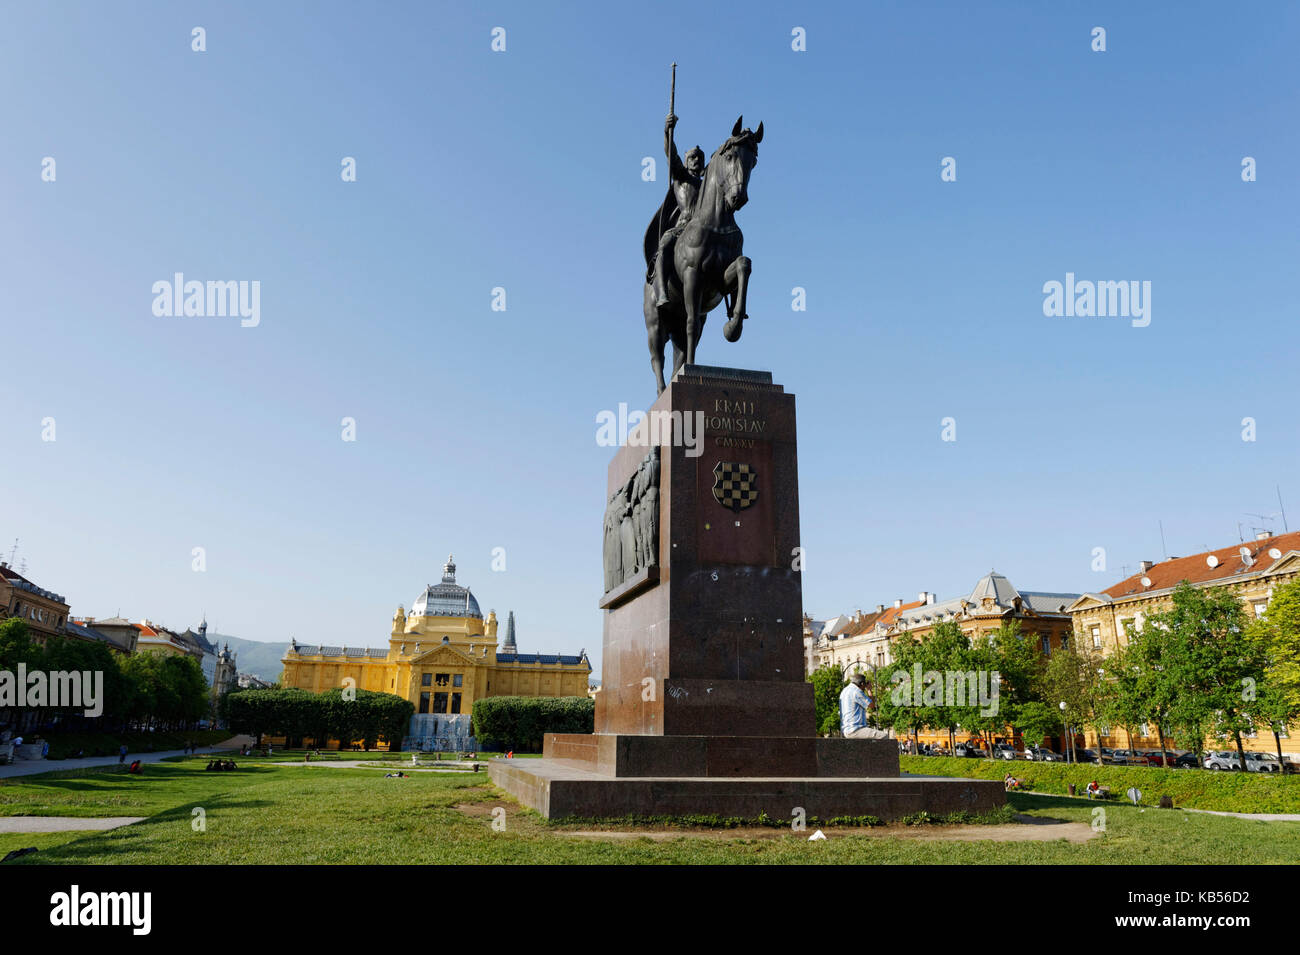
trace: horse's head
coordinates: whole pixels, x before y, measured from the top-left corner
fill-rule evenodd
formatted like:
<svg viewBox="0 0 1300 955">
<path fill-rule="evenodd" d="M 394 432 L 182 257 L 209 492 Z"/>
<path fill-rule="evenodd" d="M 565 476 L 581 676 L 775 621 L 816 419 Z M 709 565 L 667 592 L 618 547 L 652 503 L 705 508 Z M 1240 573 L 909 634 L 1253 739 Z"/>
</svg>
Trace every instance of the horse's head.
<svg viewBox="0 0 1300 955">
<path fill-rule="evenodd" d="M 714 153 L 708 165 L 709 172 L 718 177 L 717 185 L 722 194 L 725 205 L 729 211 L 736 212 L 748 202 L 747 188 L 751 172 L 757 161 L 757 148 L 763 137 L 763 125 L 761 121 L 756 131 L 743 128 L 743 116 L 737 119 L 730 136 Z"/>
</svg>

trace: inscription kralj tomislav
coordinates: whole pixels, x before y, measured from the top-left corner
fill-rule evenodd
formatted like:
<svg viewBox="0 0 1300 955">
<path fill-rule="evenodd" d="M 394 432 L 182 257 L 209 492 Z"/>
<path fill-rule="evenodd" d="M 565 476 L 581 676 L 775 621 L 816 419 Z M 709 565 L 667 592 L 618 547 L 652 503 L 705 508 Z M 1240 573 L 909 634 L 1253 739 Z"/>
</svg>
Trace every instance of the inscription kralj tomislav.
<svg viewBox="0 0 1300 955">
<path fill-rule="evenodd" d="M 764 133 L 761 121 L 756 131 L 743 127 L 743 116 L 738 118 L 730 135 L 706 163 L 699 145 L 689 149 L 683 162 L 674 145 L 673 136 L 677 119 L 671 104 L 664 130 L 665 151 L 671 174 L 666 198 L 645 232 L 644 245 L 647 273 L 643 291 L 643 308 L 658 393 L 666 389 L 662 363 L 667 342 L 673 343 L 674 376 L 684 364 L 695 364 L 696 346 L 708 313 L 726 300 L 728 319 L 722 332 L 727 340 L 735 343 L 742 333 L 751 260 L 743 255 L 743 236 L 733 215 L 748 202 L 748 184 Z M 675 67 L 671 102 L 675 100 Z"/>
</svg>

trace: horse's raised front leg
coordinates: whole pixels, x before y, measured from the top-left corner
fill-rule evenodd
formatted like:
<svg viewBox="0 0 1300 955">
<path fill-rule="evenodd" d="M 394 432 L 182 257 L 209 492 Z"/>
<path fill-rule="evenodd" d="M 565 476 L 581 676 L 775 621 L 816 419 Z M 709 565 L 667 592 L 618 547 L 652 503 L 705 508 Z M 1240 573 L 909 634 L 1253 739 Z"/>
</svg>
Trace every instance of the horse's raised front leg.
<svg viewBox="0 0 1300 955">
<path fill-rule="evenodd" d="M 729 342 L 734 342 L 739 339 L 743 330 L 743 321 L 747 316 L 745 310 L 748 282 L 751 271 L 751 260 L 742 255 L 737 257 L 726 269 L 724 280 L 733 295 L 729 317 L 723 329 L 724 338 Z"/>
<path fill-rule="evenodd" d="M 689 267 L 681 271 L 682 286 L 685 314 L 686 364 L 695 364 L 695 353 L 700 327 L 703 323 L 700 314 L 701 306 L 700 297 L 700 274 L 697 268 Z"/>
</svg>

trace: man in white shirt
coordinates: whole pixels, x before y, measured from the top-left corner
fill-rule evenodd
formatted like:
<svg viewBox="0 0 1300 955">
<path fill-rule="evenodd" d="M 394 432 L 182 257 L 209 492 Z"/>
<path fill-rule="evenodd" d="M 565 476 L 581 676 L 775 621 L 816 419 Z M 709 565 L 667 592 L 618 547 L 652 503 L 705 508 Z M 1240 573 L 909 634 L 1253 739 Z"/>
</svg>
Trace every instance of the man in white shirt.
<svg viewBox="0 0 1300 955">
<path fill-rule="evenodd" d="M 868 714 L 873 705 L 870 697 L 865 693 L 866 679 L 862 673 L 854 673 L 840 695 L 841 727 L 842 735 L 846 738 L 891 739 L 889 731 L 873 728 L 868 723 Z"/>
</svg>

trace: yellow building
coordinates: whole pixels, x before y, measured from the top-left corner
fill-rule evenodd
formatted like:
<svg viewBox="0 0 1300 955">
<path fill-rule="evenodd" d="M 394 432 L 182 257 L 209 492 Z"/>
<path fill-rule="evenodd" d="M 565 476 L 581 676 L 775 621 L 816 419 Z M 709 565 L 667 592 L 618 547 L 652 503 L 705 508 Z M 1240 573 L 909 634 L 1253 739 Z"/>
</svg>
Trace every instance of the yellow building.
<svg viewBox="0 0 1300 955">
<path fill-rule="evenodd" d="M 1162 562 L 1142 561 L 1138 573 L 1101 592 L 1083 594 L 1068 608 L 1078 643 L 1102 659 L 1128 643 L 1129 628 L 1140 634 L 1146 617 L 1170 609 L 1174 587 L 1185 580 L 1195 587 L 1225 587 L 1244 604 L 1248 620 L 1263 616 L 1274 590 L 1300 576 L 1300 531 L 1274 536 L 1264 532 L 1251 541 L 1185 557 L 1169 558 Z M 1076 741 L 1079 746 L 1150 750 L 1160 749 L 1156 726 L 1144 724 L 1132 727 L 1088 726 Z M 1277 742 L 1268 730 L 1243 736 L 1243 748 L 1249 751 L 1276 752 Z M 1296 746 L 1300 726 L 1293 726 L 1280 734 L 1283 751 L 1288 758 L 1300 759 Z M 1206 749 L 1233 750 L 1235 745 L 1222 740 L 1206 739 Z M 1191 740 L 1166 738 L 1166 744 L 1191 750 Z"/>
<path fill-rule="evenodd" d="M 473 705 L 477 698 L 509 695 L 554 697 L 587 695 L 591 666 L 584 650 L 577 655 L 521 654 L 516 645 L 513 611 L 509 616 L 504 642 L 498 650 L 498 623 L 494 610 L 485 619 L 471 590 L 456 583 L 454 560 L 449 556 L 440 583 L 428 586 L 415 600 L 408 615 L 400 605 L 394 614 L 387 649 L 311 646 L 292 641 L 283 661 L 282 686 L 319 692 L 348 686 L 401 696 L 414 704 L 415 710 L 407 740 L 409 748 L 450 750 L 474 747 L 469 723 Z"/>
</svg>

